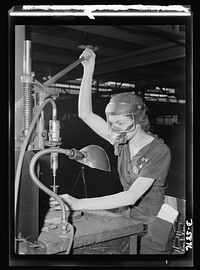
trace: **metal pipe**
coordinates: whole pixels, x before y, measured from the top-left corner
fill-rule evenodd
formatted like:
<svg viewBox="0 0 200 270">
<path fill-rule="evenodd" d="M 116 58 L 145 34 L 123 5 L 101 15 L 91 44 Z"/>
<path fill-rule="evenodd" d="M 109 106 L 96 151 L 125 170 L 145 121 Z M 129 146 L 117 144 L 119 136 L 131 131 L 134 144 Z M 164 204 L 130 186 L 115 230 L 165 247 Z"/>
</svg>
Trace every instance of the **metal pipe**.
<svg viewBox="0 0 200 270">
<path fill-rule="evenodd" d="M 29 40 L 25 40 L 24 43 L 24 48 L 23 63 L 23 74 L 26 75 L 31 75 L 31 41 Z"/>
</svg>

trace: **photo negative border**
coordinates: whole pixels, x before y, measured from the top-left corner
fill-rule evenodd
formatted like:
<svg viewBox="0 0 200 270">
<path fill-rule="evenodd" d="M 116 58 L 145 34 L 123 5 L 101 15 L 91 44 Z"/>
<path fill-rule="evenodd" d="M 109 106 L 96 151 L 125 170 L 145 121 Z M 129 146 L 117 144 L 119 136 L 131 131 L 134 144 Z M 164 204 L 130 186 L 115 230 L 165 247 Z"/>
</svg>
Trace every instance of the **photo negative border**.
<svg viewBox="0 0 200 270">
<path fill-rule="evenodd" d="M 8 33 L 9 42 L 8 47 L 8 55 L 9 63 L 8 70 L 9 80 L 8 84 L 9 90 L 9 132 L 8 136 L 9 140 L 9 202 L 9 266 L 16 266 L 89 266 L 99 266 L 104 267 L 109 266 L 120 267 L 135 266 L 139 267 L 146 266 L 193 266 L 193 247 L 187 251 L 184 255 L 139 255 L 129 256 L 123 255 L 119 256 L 113 255 L 91 255 L 93 256 L 77 255 L 52 256 L 46 255 L 18 255 L 14 253 L 14 229 L 13 227 L 14 221 L 13 217 L 14 193 L 13 181 L 14 177 L 14 160 L 13 156 L 14 142 L 14 96 L 14 78 L 15 70 L 14 72 L 15 30 L 15 25 L 25 25 L 36 24 L 40 25 L 69 24 L 78 25 L 82 24 L 101 25 L 128 24 L 153 24 L 186 25 L 186 87 L 187 91 L 186 95 L 187 119 L 186 131 L 187 139 L 187 144 L 186 149 L 187 153 L 186 168 L 186 219 L 189 223 L 193 218 L 193 123 L 193 105 L 192 52 L 193 46 L 192 42 L 193 20 L 193 14 L 190 6 L 147 6 L 139 5 L 131 6 L 121 5 L 117 7 L 112 5 L 107 5 L 99 7 L 90 5 L 84 6 L 73 6 L 45 6 L 15 6 L 10 9 L 8 13 L 9 28 Z"/>
</svg>

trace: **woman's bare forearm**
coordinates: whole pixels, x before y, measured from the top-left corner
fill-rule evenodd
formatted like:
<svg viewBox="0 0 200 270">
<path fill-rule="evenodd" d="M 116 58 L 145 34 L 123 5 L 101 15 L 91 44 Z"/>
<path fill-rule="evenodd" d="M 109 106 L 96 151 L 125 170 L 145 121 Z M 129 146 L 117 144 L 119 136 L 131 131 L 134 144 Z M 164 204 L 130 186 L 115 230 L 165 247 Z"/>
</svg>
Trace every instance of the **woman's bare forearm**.
<svg viewBox="0 0 200 270">
<path fill-rule="evenodd" d="M 100 136 L 108 141 L 107 136 L 107 124 L 105 120 L 101 117 L 93 112 L 92 103 L 92 82 L 95 65 L 95 57 L 96 57 L 93 51 L 88 49 L 87 49 L 83 52 L 82 57 L 86 58 L 85 59 L 82 63 L 84 68 L 83 72 L 83 76 L 81 84 L 79 96 L 78 101 L 78 116 L 95 132 Z"/>
<path fill-rule="evenodd" d="M 124 206 L 134 204 L 136 201 L 130 191 L 124 191 L 116 194 L 100 197 L 79 199 L 78 202 L 78 206 L 79 210 L 100 210 L 113 209 L 115 208 Z"/>
<path fill-rule="evenodd" d="M 111 195 L 100 197 L 85 199 L 79 199 L 78 202 L 78 208 L 80 208 L 80 210 L 100 210 L 111 209 L 124 206 L 131 205 L 135 204 L 137 201 L 150 187 L 153 184 L 154 180 L 153 178 L 142 177 L 138 177 L 138 178 L 127 191 L 124 191 Z"/>
<path fill-rule="evenodd" d="M 86 68 L 88 69 L 84 69 L 83 78 L 81 84 L 79 96 L 78 103 L 78 113 L 80 118 L 84 120 L 91 111 L 92 113 L 92 103 L 91 96 L 92 80 L 94 69 L 95 68 L 89 68 L 91 69 Z"/>
<path fill-rule="evenodd" d="M 64 194 L 60 195 L 70 209 L 75 210 L 106 210 L 129 205 L 134 205 L 137 201 L 150 187 L 153 184 L 154 180 L 153 178 L 142 177 L 138 177 L 138 178 L 127 191 L 123 191 L 112 195 L 103 196 L 99 197 L 89 198 L 78 199 L 73 197 L 68 194 Z"/>
</svg>

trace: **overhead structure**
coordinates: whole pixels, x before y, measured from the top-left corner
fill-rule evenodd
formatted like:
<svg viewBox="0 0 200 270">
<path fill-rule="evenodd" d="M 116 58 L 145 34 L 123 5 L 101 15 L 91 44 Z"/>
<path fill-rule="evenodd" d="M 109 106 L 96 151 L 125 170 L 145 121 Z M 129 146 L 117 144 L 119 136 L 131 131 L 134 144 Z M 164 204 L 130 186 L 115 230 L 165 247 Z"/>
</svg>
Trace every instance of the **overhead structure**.
<svg viewBox="0 0 200 270">
<path fill-rule="evenodd" d="M 185 91 L 186 85 L 186 25 L 86 25 L 31 25 L 29 28 L 33 51 L 33 69 L 38 80 L 52 76 L 70 64 L 79 57 L 84 48 L 80 44 L 85 46 L 89 44 L 98 47 L 94 77 L 98 82 L 106 82 L 111 81 L 134 84 L 137 87 L 144 90 L 156 86 L 180 89 L 181 94 Z M 80 66 L 61 78 L 58 83 L 66 84 L 69 80 L 74 80 L 82 77 L 82 70 Z M 88 44 L 82 43 L 84 37 Z"/>
</svg>

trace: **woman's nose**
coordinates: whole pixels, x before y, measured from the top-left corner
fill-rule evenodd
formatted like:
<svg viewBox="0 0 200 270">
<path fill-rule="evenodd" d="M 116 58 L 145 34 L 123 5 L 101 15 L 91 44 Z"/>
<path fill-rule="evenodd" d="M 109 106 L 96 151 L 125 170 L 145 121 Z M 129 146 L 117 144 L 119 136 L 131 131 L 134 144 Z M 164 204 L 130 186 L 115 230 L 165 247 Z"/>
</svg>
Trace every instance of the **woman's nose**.
<svg viewBox="0 0 200 270">
<path fill-rule="evenodd" d="M 119 128 L 121 126 L 117 123 L 114 123 L 110 126 L 113 128 Z"/>
</svg>

